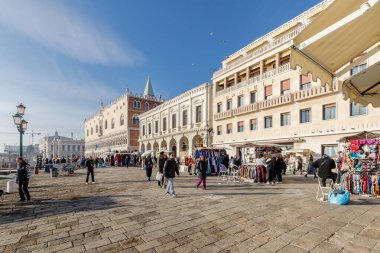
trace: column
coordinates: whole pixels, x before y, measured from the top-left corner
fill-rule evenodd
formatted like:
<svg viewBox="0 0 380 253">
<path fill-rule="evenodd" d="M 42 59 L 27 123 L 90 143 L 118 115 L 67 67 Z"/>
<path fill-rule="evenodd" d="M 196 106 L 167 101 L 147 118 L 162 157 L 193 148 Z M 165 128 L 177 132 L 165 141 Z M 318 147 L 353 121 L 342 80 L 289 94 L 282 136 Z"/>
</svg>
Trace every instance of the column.
<svg viewBox="0 0 380 253">
<path fill-rule="evenodd" d="M 260 61 L 260 80 L 264 79 L 263 78 L 264 65 L 264 61 Z"/>
<path fill-rule="evenodd" d="M 192 97 L 190 97 L 190 101 L 188 114 L 189 114 L 188 119 L 188 124 L 191 129 L 193 126 L 193 108 L 192 101 Z"/>
<path fill-rule="evenodd" d="M 275 56 L 275 69 L 276 73 L 278 73 L 280 64 L 280 55 L 278 52 Z"/>
<path fill-rule="evenodd" d="M 246 80 L 248 80 L 249 79 L 250 69 L 248 66 L 246 69 Z"/>
<path fill-rule="evenodd" d="M 227 87 L 227 78 L 228 77 L 224 78 L 224 89 L 228 88 Z"/>
<path fill-rule="evenodd" d="M 238 73 L 237 71 L 234 75 L 234 84 L 237 85 L 238 81 Z"/>
</svg>

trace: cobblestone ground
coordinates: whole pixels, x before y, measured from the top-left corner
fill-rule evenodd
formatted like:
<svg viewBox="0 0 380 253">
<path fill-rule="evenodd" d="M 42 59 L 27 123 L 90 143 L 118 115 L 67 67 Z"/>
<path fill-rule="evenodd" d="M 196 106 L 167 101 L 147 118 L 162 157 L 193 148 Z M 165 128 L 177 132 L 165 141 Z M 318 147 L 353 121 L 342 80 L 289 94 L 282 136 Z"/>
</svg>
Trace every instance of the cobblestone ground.
<svg viewBox="0 0 380 253">
<path fill-rule="evenodd" d="M 96 184 L 84 185 L 85 171 L 81 170 L 70 176 L 51 178 L 46 174 L 33 175 L 30 187 L 33 202 L 28 204 L 17 204 L 18 194 L 8 194 L 0 205 L 0 252 L 196 252 L 333 252 L 380 252 L 380 199 L 372 198 L 356 198 L 347 206 L 336 206 L 315 201 L 316 185 L 315 179 L 298 176 L 286 176 L 284 185 L 263 185 L 248 183 L 228 183 L 218 184 L 216 177 L 208 177 L 208 190 L 195 189 L 195 178 L 183 174 L 175 180 L 175 187 L 178 195 L 175 199 L 165 195 L 155 181 L 147 182 L 144 176 L 144 171 L 136 168 L 107 168 L 96 170 Z"/>
</svg>

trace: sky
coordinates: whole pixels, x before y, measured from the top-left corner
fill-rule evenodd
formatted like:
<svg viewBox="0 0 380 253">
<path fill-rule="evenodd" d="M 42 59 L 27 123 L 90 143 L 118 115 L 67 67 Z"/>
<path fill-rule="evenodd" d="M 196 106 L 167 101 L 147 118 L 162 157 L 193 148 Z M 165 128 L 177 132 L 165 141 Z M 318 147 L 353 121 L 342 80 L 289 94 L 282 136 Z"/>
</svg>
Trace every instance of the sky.
<svg viewBox="0 0 380 253">
<path fill-rule="evenodd" d="M 212 73 L 219 68 L 224 58 L 320 2 L 316 0 L 301 1 L 297 0 L 105 0 L 29 0 L 0 0 L 0 153 L 5 145 L 18 145 L 19 137 L 11 116 L 16 112 L 16 106 L 21 102 L 26 106 L 25 119 L 29 122 L 27 133 L 24 138 L 24 144 L 32 144 L 32 132 L 41 134 L 35 134 L 33 140 L 35 145 L 44 135 L 53 135 L 55 131 L 64 136 L 69 136 L 72 131 L 75 138 L 84 138 L 84 119 L 98 111 L 101 99 L 107 104 L 125 92 L 126 88 L 139 93 L 143 92 L 148 74 L 156 95 L 162 95 L 166 100 L 174 97 L 189 89 L 211 80 Z"/>
</svg>

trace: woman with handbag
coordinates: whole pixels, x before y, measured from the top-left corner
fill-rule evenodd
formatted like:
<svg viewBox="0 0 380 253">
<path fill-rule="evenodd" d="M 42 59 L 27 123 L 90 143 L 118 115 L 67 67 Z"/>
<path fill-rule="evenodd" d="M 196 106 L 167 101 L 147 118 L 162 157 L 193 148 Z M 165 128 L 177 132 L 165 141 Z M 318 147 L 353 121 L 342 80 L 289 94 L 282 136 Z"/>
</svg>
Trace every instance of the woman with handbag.
<svg viewBox="0 0 380 253">
<path fill-rule="evenodd" d="M 160 187 L 164 185 L 164 175 L 163 177 L 164 170 L 163 170 L 165 162 L 167 159 L 167 158 L 164 154 L 164 152 L 160 152 L 160 155 L 158 161 L 158 169 L 156 179 L 158 183 L 159 188 Z"/>
<path fill-rule="evenodd" d="M 199 178 L 197 182 L 196 187 L 199 188 L 200 184 L 203 184 L 203 190 L 206 190 L 206 184 L 207 172 L 208 166 L 204 155 L 202 155 L 196 166 L 198 173 L 198 178 Z"/>
</svg>

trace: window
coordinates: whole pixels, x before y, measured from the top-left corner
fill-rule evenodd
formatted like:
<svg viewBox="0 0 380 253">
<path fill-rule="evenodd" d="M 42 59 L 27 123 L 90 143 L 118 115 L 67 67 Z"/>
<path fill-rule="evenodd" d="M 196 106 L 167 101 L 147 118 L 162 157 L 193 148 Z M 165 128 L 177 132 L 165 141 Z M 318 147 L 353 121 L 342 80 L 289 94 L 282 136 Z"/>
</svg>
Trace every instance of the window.
<svg viewBox="0 0 380 253">
<path fill-rule="evenodd" d="M 228 100 L 227 101 L 227 105 L 226 103 L 227 106 L 226 107 L 227 111 L 232 109 L 232 100 L 230 99 Z"/>
<path fill-rule="evenodd" d="M 91 135 L 93 135 L 93 128 L 91 126 Z"/>
<path fill-rule="evenodd" d="M 222 133 L 222 126 L 217 126 L 217 135 L 221 135 Z"/>
<path fill-rule="evenodd" d="M 312 121 L 311 113 L 311 109 L 309 107 L 308 109 L 304 109 L 300 110 L 300 123 L 308 123 Z"/>
<path fill-rule="evenodd" d="M 139 119 L 137 115 L 134 115 L 132 118 L 132 124 L 134 125 L 138 125 L 139 123 Z"/>
<path fill-rule="evenodd" d="M 95 132 L 98 133 L 98 125 L 96 125 L 96 127 L 95 130 L 96 128 Z"/>
<path fill-rule="evenodd" d="M 237 124 L 237 132 L 243 132 L 244 130 L 244 121 L 239 121 Z"/>
<path fill-rule="evenodd" d="M 290 79 L 285 80 L 281 81 L 281 95 L 285 95 L 290 93 Z"/>
<path fill-rule="evenodd" d="M 227 124 L 227 134 L 231 134 L 232 132 L 232 123 L 228 123 L 230 124 Z"/>
<path fill-rule="evenodd" d="M 217 106 L 217 113 L 220 113 L 222 110 L 222 103 L 218 103 Z"/>
<path fill-rule="evenodd" d="M 148 111 L 149 109 L 149 103 L 147 102 L 145 102 L 145 111 Z"/>
<path fill-rule="evenodd" d="M 124 124 L 124 117 L 123 113 L 120 117 L 120 126 L 123 126 Z"/>
<path fill-rule="evenodd" d="M 309 76 L 305 75 L 300 75 L 300 90 L 303 90 L 311 88 L 311 78 L 310 80 Z"/>
<path fill-rule="evenodd" d="M 187 121 L 187 110 L 184 110 L 182 113 L 182 125 L 185 126 L 188 124 Z"/>
<path fill-rule="evenodd" d="M 176 119 L 176 114 L 172 114 L 172 128 L 176 128 L 176 122 L 177 124 Z"/>
<path fill-rule="evenodd" d="M 111 129 L 114 129 L 115 127 L 115 119 L 112 119 L 111 122 Z"/>
<path fill-rule="evenodd" d="M 158 133 L 158 127 L 159 129 L 158 125 L 158 121 L 155 121 L 155 133 Z"/>
<path fill-rule="evenodd" d="M 280 115 L 281 119 L 281 126 L 289 126 L 291 123 L 291 117 L 289 112 L 285 113 L 283 113 Z"/>
<path fill-rule="evenodd" d="M 143 136 L 145 136 L 145 124 L 144 126 L 143 124 L 142 129 Z"/>
<path fill-rule="evenodd" d="M 62 151 L 65 151 L 65 145 L 62 145 Z"/>
<path fill-rule="evenodd" d="M 202 120 L 202 106 L 197 106 L 196 109 L 196 123 L 200 123 Z"/>
<path fill-rule="evenodd" d="M 322 145 L 322 154 L 325 154 L 331 157 L 337 157 L 338 155 L 338 145 L 332 144 L 330 145 Z"/>
<path fill-rule="evenodd" d="M 69 144 L 67 147 L 67 151 L 70 151 L 71 150 L 71 146 Z"/>
<path fill-rule="evenodd" d="M 323 120 L 328 120 L 335 119 L 336 117 L 336 103 L 330 103 L 332 104 L 323 105 Z"/>
<path fill-rule="evenodd" d="M 273 126 L 272 123 L 272 116 L 266 116 L 265 119 L 264 124 L 264 128 L 271 128 Z"/>
<path fill-rule="evenodd" d="M 256 92 L 250 92 L 250 103 L 252 104 L 256 103 Z"/>
<path fill-rule="evenodd" d="M 240 107 L 244 105 L 244 97 L 245 96 L 242 95 L 238 96 L 237 101 L 237 107 Z"/>
<path fill-rule="evenodd" d="M 167 117 L 163 118 L 163 131 L 166 131 L 167 129 L 167 122 L 166 118 Z"/>
<path fill-rule="evenodd" d="M 351 102 L 350 105 L 350 116 L 366 115 L 367 113 L 367 107 L 365 106 L 360 105 L 362 104 L 355 104 Z"/>
<path fill-rule="evenodd" d="M 272 98 L 272 85 L 268 85 L 270 86 L 266 86 L 265 89 L 264 99 L 267 100 Z"/>
<path fill-rule="evenodd" d="M 104 129 L 107 129 L 108 125 L 107 121 L 106 119 Z"/>
<path fill-rule="evenodd" d="M 257 119 L 255 118 L 256 119 L 251 119 L 250 122 L 250 129 L 251 131 L 256 130 L 257 130 Z"/>
<path fill-rule="evenodd" d="M 351 69 L 351 75 L 355 75 L 357 73 L 365 69 L 366 69 L 367 65 L 365 62 L 364 64 L 363 64 L 356 66 L 355 67 Z"/>
<path fill-rule="evenodd" d="M 151 123 L 149 123 L 148 126 L 148 133 L 150 136 L 152 132 L 151 129 L 152 131 L 151 127 Z"/>
<path fill-rule="evenodd" d="M 103 129 L 101 125 L 99 128 L 100 135 L 101 134 L 103 133 Z"/>
<path fill-rule="evenodd" d="M 89 130 L 87 128 L 87 136 L 89 136 Z"/>
<path fill-rule="evenodd" d="M 136 100 L 134 100 L 133 105 L 134 108 L 141 108 L 141 102 Z"/>
</svg>

